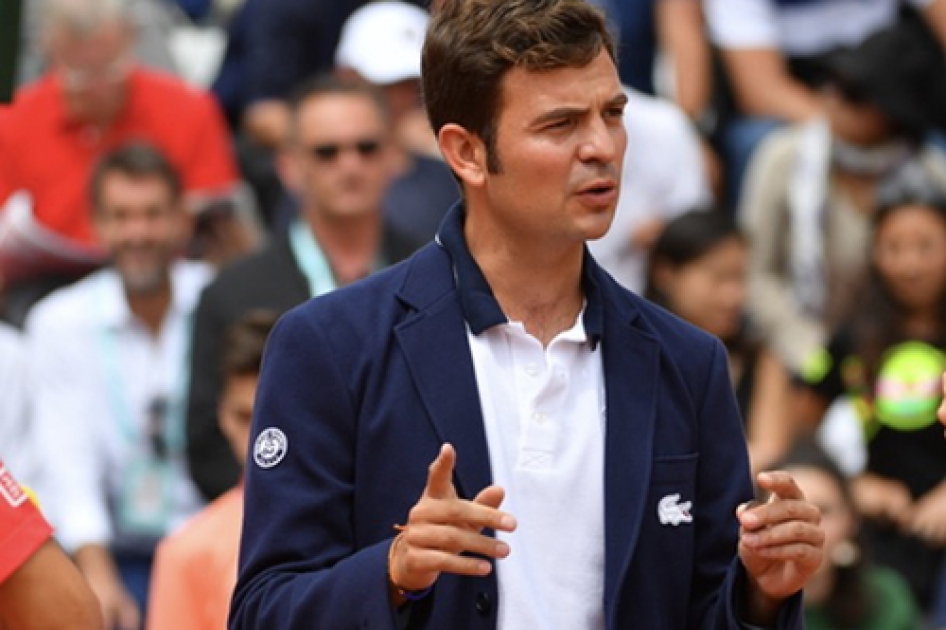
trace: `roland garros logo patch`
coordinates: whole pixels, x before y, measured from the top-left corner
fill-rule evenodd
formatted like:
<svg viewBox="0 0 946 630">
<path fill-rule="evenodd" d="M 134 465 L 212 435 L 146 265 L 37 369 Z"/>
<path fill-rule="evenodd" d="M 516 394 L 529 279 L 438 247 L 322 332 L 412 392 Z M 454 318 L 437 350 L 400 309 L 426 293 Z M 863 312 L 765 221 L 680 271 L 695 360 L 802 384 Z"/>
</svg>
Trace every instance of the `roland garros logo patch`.
<svg viewBox="0 0 946 630">
<path fill-rule="evenodd" d="M 288 441 L 285 434 L 279 429 L 274 427 L 270 427 L 263 430 L 256 439 L 254 446 L 254 461 L 260 468 L 267 469 L 271 468 L 279 464 L 284 458 L 288 450 Z"/>
</svg>

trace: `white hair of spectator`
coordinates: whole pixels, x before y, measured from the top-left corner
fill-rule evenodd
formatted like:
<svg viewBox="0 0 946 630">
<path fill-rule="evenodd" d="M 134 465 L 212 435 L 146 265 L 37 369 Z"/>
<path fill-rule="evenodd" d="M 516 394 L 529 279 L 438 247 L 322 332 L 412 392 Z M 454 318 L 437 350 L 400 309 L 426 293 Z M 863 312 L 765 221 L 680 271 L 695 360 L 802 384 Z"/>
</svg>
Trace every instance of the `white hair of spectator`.
<svg viewBox="0 0 946 630">
<path fill-rule="evenodd" d="M 100 30 L 103 26 L 118 21 L 123 22 L 130 26 L 135 24 L 131 3 L 126 0 L 44 0 L 42 18 L 43 29 L 46 35 L 59 32 L 82 37 L 88 36 Z"/>
</svg>

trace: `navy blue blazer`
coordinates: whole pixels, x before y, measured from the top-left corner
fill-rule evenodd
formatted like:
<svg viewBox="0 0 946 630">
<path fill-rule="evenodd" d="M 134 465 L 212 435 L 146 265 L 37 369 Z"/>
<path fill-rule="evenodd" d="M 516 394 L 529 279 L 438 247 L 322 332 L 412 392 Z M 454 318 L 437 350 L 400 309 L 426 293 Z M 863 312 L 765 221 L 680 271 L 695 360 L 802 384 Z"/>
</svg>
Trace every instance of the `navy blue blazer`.
<svg viewBox="0 0 946 630">
<path fill-rule="evenodd" d="M 252 443 L 246 469 L 246 505 L 239 575 L 231 610 L 229 629 L 332 630 L 397 628 L 398 621 L 388 599 L 386 561 L 395 523 L 403 523 L 426 483 L 427 469 L 444 442 L 453 443 L 458 454 L 454 481 L 460 495 L 470 499 L 491 482 L 490 463 L 470 349 L 449 253 L 433 242 L 405 262 L 359 283 L 311 301 L 289 312 L 273 331 L 265 357 L 252 433 L 254 439 L 272 427 L 282 432 L 286 441 L 274 440 L 256 464 Z M 737 556 L 736 505 L 752 498 L 745 442 L 728 375 L 725 351 L 718 341 L 629 292 L 591 262 L 604 304 L 604 325 L 601 340 L 606 382 L 605 531 L 606 547 L 604 607 L 608 629 L 665 630 L 743 628 L 736 618 L 737 586 L 745 577 Z M 443 574 L 427 598 L 411 605 L 409 627 L 451 630 L 495 629 L 498 603 L 495 575 L 474 578 Z M 657 508 L 661 498 L 674 494 L 691 503 L 692 523 L 662 523 Z M 796 596 L 783 609 L 778 628 L 802 628 L 800 598 Z"/>
</svg>

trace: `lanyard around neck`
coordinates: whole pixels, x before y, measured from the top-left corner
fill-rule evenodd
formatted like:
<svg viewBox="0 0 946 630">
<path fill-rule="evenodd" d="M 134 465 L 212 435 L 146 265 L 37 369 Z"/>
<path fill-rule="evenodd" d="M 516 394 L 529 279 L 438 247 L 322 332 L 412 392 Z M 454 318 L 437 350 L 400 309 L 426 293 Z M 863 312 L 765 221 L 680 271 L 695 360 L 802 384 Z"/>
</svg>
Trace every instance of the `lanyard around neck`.
<svg viewBox="0 0 946 630">
<path fill-rule="evenodd" d="M 289 229 L 289 235 L 290 245 L 294 259 L 307 280 L 311 296 L 315 297 L 333 291 L 336 287 L 336 281 L 326 258 L 308 226 L 300 219 L 295 219 Z"/>
<path fill-rule="evenodd" d="M 122 365 L 118 328 L 102 327 L 99 337 L 99 344 L 104 364 L 108 403 L 122 436 L 129 445 L 140 445 L 143 441 L 143 432 L 133 403 L 125 377 L 126 371 Z M 160 392 L 152 392 L 152 399 L 148 401 L 147 413 L 160 415 L 160 419 L 148 417 L 149 423 L 159 420 L 158 433 L 152 434 L 150 425 L 146 431 L 151 439 L 152 454 L 161 459 L 156 443 L 163 444 L 168 454 L 181 452 L 184 445 L 184 401 L 190 370 L 186 352 L 182 352 L 177 381 L 171 389 L 162 396 Z M 190 333 L 186 330 L 184 334 L 184 344 L 189 343 Z M 186 328 L 190 330 L 193 319 L 187 318 Z M 104 296 L 100 304 L 107 304 L 108 298 Z"/>
</svg>

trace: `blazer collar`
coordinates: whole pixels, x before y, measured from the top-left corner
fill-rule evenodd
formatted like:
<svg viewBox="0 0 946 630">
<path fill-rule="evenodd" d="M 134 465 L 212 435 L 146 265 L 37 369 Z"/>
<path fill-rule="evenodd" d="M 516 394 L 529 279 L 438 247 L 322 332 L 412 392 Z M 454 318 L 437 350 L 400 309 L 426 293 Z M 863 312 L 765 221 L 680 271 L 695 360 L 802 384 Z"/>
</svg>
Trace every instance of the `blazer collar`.
<svg viewBox="0 0 946 630">
<path fill-rule="evenodd" d="M 455 287 L 451 262 L 448 253 L 432 242 L 419 251 L 410 261 L 407 277 L 397 297 L 412 311 L 393 331 L 403 354 L 413 381 L 439 440 L 453 444 L 457 453 L 454 482 L 461 497 L 471 499 L 481 490 L 492 483 L 489 455 L 479 397 L 463 313 Z"/>
<path fill-rule="evenodd" d="M 435 239 L 450 255 L 463 315 L 473 334 L 478 335 L 488 328 L 508 321 L 481 270 L 469 251 L 463 232 L 465 209 L 462 202 L 457 202 L 446 215 Z M 593 349 L 599 343 L 603 330 L 603 304 L 594 271 L 597 267 L 586 246 L 584 253 L 581 282 L 586 302 L 583 318 L 583 324 Z"/>
</svg>

